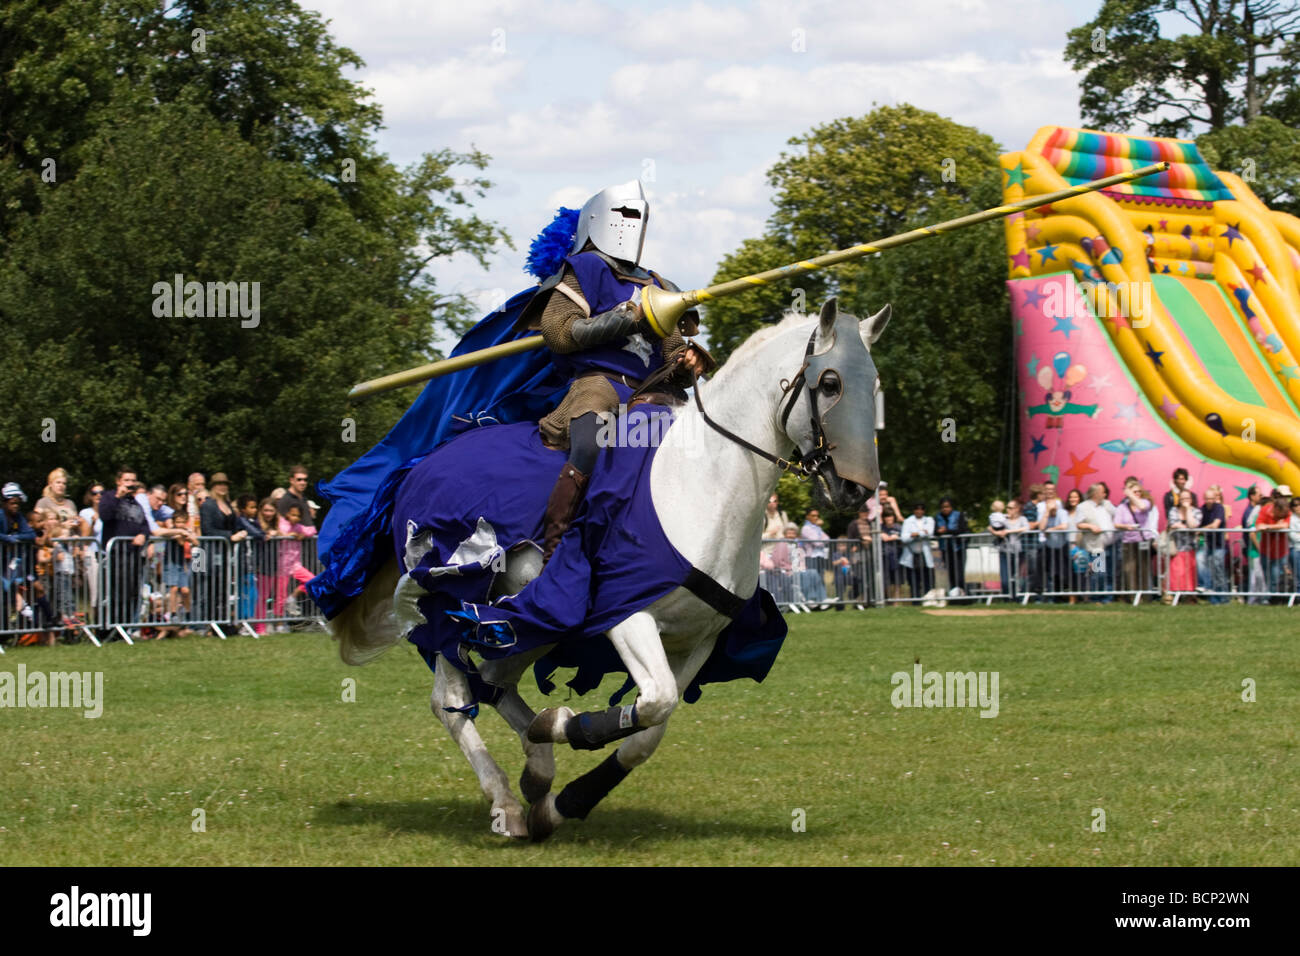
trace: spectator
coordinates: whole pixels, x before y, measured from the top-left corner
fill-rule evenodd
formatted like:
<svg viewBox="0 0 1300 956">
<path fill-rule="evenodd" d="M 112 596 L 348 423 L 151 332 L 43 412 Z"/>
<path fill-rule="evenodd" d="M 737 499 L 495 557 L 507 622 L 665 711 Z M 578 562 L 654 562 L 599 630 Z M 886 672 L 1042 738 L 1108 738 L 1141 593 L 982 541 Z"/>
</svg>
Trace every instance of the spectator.
<svg viewBox="0 0 1300 956">
<path fill-rule="evenodd" d="M 1289 526 L 1291 489 L 1283 483 L 1274 489 L 1270 500 L 1264 502 L 1259 509 L 1255 525 L 1257 531 L 1261 564 L 1268 592 L 1275 596 L 1282 594 L 1285 568 L 1289 562 L 1287 530 Z M 1273 596 L 1270 601 L 1278 599 Z"/>
<path fill-rule="evenodd" d="M 1088 591 L 1101 592 L 1111 590 L 1106 587 L 1106 568 L 1109 558 L 1107 551 L 1107 535 L 1114 532 L 1114 525 L 1107 505 L 1105 483 L 1097 482 L 1089 487 L 1087 499 L 1078 504 L 1075 512 L 1076 524 L 1079 534 L 1079 547 L 1087 554 L 1087 569 Z M 1093 598 L 1103 603 L 1110 603 L 1115 599 L 1110 595 L 1100 598 Z"/>
<path fill-rule="evenodd" d="M 1157 535 L 1159 516 L 1150 495 L 1136 478 L 1131 477 L 1125 480 L 1124 497 L 1116 509 L 1114 525 L 1121 532 L 1120 543 L 1122 558 L 1122 591 L 1148 591 L 1152 590 L 1152 547 Z"/>
<path fill-rule="evenodd" d="M 263 538 L 253 542 L 253 551 L 260 605 L 259 618 L 264 622 L 271 608 L 271 603 L 277 592 L 276 583 L 279 563 L 278 550 L 282 545 L 277 539 L 283 537 L 279 530 L 279 518 L 276 502 L 268 496 L 259 503 L 257 518 L 259 526 L 263 532 Z M 264 629 L 258 633 L 265 633 L 266 624 L 259 624 Z"/>
<path fill-rule="evenodd" d="M 1055 496 L 1055 483 L 1044 483 L 1044 498 L 1039 508 L 1039 526 L 1043 533 L 1043 589 L 1045 593 L 1065 591 L 1070 589 L 1069 555 L 1069 543 L 1072 536 L 1069 524 L 1070 515 L 1065 503 Z"/>
<path fill-rule="evenodd" d="M 199 472 L 189 474 L 187 482 L 188 502 L 187 506 L 190 516 L 190 529 L 197 529 L 201 528 L 201 520 L 200 509 L 209 496 L 204 475 Z"/>
<path fill-rule="evenodd" d="M 762 537 L 765 541 L 770 541 L 784 537 L 784 526 L 790 522 L 784 511 L 779 508 L 779 500 L 776 493 L 772 493 L 769 497 L 765 510 Z M 289 496 L 287 492 L 276 502 L 280 515 L 285 515 L 285 503 Z M 772 544 L 765 545 L 770 552 Z"/>
<path fill-rule="evenodd" d="M 1222 491 L 1219 485 L 1213 484 L 1206 488 L 1199 527 L 1205 532 L 1197 556 L 1198 588 L 1210 591 L 1209 604 L 1226 604 L 1230 598 L 1226 560 L 1227 556 L 1226 537 L 1226 516 L 1222 501 Z"/>
<path fill-rule="evenodd" d="M 1247 603 L 1254 605 L 1265 603 L 1263 593 L 1266 589 L 1266 580 L 1263 573 L 1260 557 L 1259 542 L 1255 529 L 1262 496 L 1257 487 L 1252 484 L 1247 493 L 1247 505 L 1242 517 L 1241 526 L 1244 530 L 1243 536 L 1246 561 L 1242 591 L 1248 594 Z"/>
<path fill-rule="evenodd" d="M 825 574 L 829 566 L 829 536 L 822 526 L 822 520 L 818 510 L 814 509 L 807 512 L 805 522 L 800 531 L 800 536 L 808 542 L 806 546 L 807 553 L 808 569 L 816 574 L 821 583 L 820 587 L 813 589 L 822 596 L 816 600 L 826 601 Z"/>
<path fill-rule="evenodd" d="M 290 581 L 296 580 L 299 586 L 293 590 L 295 600 L 306 592 L 304 585 L 314 577 L 313 573 L 304 567 L 301 561 L 301 541 L 316 534 L 316 529 L 301 522 L 302 509 L 297 505 L 291 503 L 286 510 L 281 504 L 280 510 L 279 529 L 282 537 L 289 539 L 280 544 L 279 569 L 274 616 L 279 619 L 285 616 L 286 588 Z M 296 606 L 288 616 L 297 616 Z M 282 623 L 278 629 L 282 631 L 287 629 Z M 791 525 L 797 535 L 797 526 Z"/>
<path fill-rule="evenodd" d="M 89 606 L 88 620 L 93 626 L 98 627 L 100 547 L 99 542 L 102 535 L 102 522 L 98 514 L 98 505 L 104 491 L 103 484 L 92 481 L 83 499 L 83 506 L 78 515 L 80 520 L 79 533 L 81 537 L 93 539 L 84 544 L 82 555 L 82 569 Z"/>
<path fill-rule="evenodd" d="M 124 466 L 117 471 L 115 489 L 105 491 L 100 501 L 99 514 L 102 523 L 101 544 L 108 561 L 111 575 L 108 584 L 108 620 L 102 623 L 109 625 L 134 623 L 141 620 L 141 582 L 145 563 L 152 555 L 152 545 L 147 544 L 149 525 L 144 510 L 134 496 L 141 486 L 133 469 Z"/>
<path fill-rule="evenodd" d="M 167 506 L 171 509 L 170 528 L 174 532 L 164 546 L 163 585 L 167 590 L 168 598 L 167 619 L 173 621 L 188 620 L 192 618 L 191 564 L 193 556 L 193 550 L 199 543 L 198 526 L 191 521 L 189 509 L 190 492 L 186 486 L 175 482 L 167 491 Z M 193 632 L 187 628 L 179 633 L 183 636 Z"/>
<path fill-rule="evenodd" d="M 900 565 L 907 569 L 911 598 L 915 600 L 929 594 L 933 587 L 933 557 L 931 545 L 934 535 L 934 519 L 926 515 L 924 502 L 916 501 L 912 507 L 912 514 L 904 521 L 901 534 L 902 551 Z"/>
<path fill-rule="evenodd" d="M 1194 508 L 1198 503 L 1195 493 L 1191 491 L 1191 484 L 1187 469 L 1180 467 L 1173 472 L 1170 488 L 1165 494 L 1163 500 L 1164 510 L 1166 514 L 1175 508 L 1180 500 L 1179 496 L 1183 490 L 1188 490 L 1191 495 L 1191 503 Z"/>
<path fill-rule="evenodd" d="M 207 561 L 205 572 L 194 574 L 194 590 L 199 609 L 199 615 L 202 620 L 228 620 L 230 609 L 225 598 L 225 576 L 233 565 L 231 551 L 234 545 L 246 539 L 247 531 L 241 530 L 229 498 L 229 480 L 224 472 L 217 472 L 211 478 L 209 496 L 200 508 L 202 537 L 207 538 L 220 538 L 229 543 L 225 548 L 214 542 L 206 542 Z"/>
<path fill-rule="evenodd" d="M 966 517 L 961 511 L 955 509 L 951 497 L 946 496 L 940 499 L 939 512 L 934 520 L 936 536 L 948 575 L 949 596 L 964 596 L 966 592 L 965 565 L 967 542 L 965 535 L 969 535 L 970 531 Z"/>
<path fill-rule="evenodd" d="M 52 576 L 49 597 L 54 617 L 66 627 L 76 628 L 77 601 L 75 584 L 77 567 L 77 556 L 81 549 L 75 540 L 79 530 L 80 521 L 76 516 L 75 507 L 68 503 L 72 510 L 71 524 L 64 516 L 67 509 L 40 512 L 46 520 L 48 538 L 50 547 Z"/>
<path fill-rule="evenodd" d="M 43 495 L 37 502 L 36 509 L 47 515 L 47 522 L 52 521 L 56 527 L 46 525 L 52 537 L 76 536 L 80 531 L 80 524 L 75 503 L 66 494 L 68 477 L 63 468 L 57 468 L 49 473 Z"/>
<path fill-rule="evenodd" d="M 1293 496 L 1290 501 L 1289 538 L 1293 593 L 1300 593 L 1300 496 Z"/>
<path fill-rule="evenodd" d="M 897 524 L 901 525 L 904 520 L 895 498 L 889 494 L 887 481 L 879 481 L 877 487 L 876 494 L 867 499 L 864 505 L 867 517 L 874 528 L 876 522 L 880 520 L 885 513 L 893 513 Z"/>
<path fill-rule="evenodd" d="M 259 615 L 259 600 L 263 607 L 269 594 L 260 593 L 257 585 L 256 568 L 267 536 L 258 519 L 258 500 L 251 494 L 240 495 L 236 503 L 236 511 L 239 528 L 247 533 L 247 539 L 240 545 L 238 571 L 240 582 L 240 616 L 246 620 L 265 617 L 264 609 Z M 265 623 L 254 624 L 255 633 L 265 633 Z"/>
<path fill-rule="evenodd" d="M 1044 486 L 1038 483 L 1034 483 L 1029 486 L 1027 499 L 1021 511 L 1029 525 L 1030 530 L 1022 535 L 1020 541 L 1022 574 L 1026 580 L 1026 589 L 1031 592 L 1041 592 L 1045 590 L 1045 566 L 1044 555 L 1046 514 L 1042 504 L 1044 496 Z"/>
<path fill-rule="evenodd" d="M 1109 594 L 1115 591 L 1116 572 L 1120 565 L 1119 548 L 1119 532 L 1113 527 L 1117 506 L 1110 500 L 1111 494 L 1108 484 L 1104 481 L 1100 481 L 1104 496 L 1099 505 L 1106 511 L 1111 528 L 1102 534 L 1102 544 L 1104 556 L 1101 573 L 1101 590 Z M 1113 596 L 1107 598 L 1103 603 L 1113 602 Z"/>
<path fill-rule="evenodd" d="M 1063 542 L 1054 554 L 1059 563 L 1056 580 L 1060 589 L 1075 592 L 1082 590 L 1087 572 L 1087 562 L 1083 551 L 1078 545 L 1078 510 L 1083 501 L 1083 494 L 1077 489 L 1071 489 L 1067 494 L 1063 507 L 1058 513 L 1059 521 L 1057 526 L 1058 540 Z M 1068 597 L 1068 604 L 1077 604 L 1077 594 L 1071 593 Z"/>
<path fill-rule="evenodd" d="M 0 630 L 10 629 L 19 601 L 20 587 L 24 586 L 28 577 L 32 574 L 36 533 L 22 513 L 22 505 L 28 499 L 16 482 L 7 482 L 0 491 L 3 501 L 3 511 L 0 515 L 0 586 L 3 592 L 0 596 Z"/>
<path fill-rule="evenodd" d="M 897 521 L 893 510 L 883 510 L 882 515 L 882 522 L 880 534 L 883 580 L 886 593 L 889 598 L 896 599 L 901 597 L 902 573 L 900 569 L 901 547 L 901 523 Z"/>
<path fill-rule="evenodd" d="M 308 473 L 304 466 L 296 465 L 290 469 L 290 481 L 289 488 L 277 503 L 282 516 L 286 516 L 288 507 L 296 505 L 302 517 L 301 524 L 308 527 L 314 527 L 310 503 L 307 498 L 308 488 Z M 776 537 L 781 537 L 782 533 L 778 532 Z"/>
<path fill-rule="evenodd" d="M 1190 592 L 1196 589 L 1195 552 L 1197 537 L 1193 530 L 1200 526 L 1203 514 L 1193 503 L 1193 494 L 1189 489 L 1180 491 L 1178 504 L 1169 511 L 1168 526 L 1176 550 L 1171 557 L 1169 572 L 1169 592 Z"/>
<path fill-rule="evenodd" d="M 1031 534 L 1030 523 L 1023 514 L 1021 503 L 1013 498 L 1007 505 L 1007 512 L 997 521 L 993 521 L 994 515 L 1002 514 L 995 509 L 990 517 L 989 530 L 997 539 L 996 546 L 999 556 L 1001 593 L 1014 599 L 1019 593 L 1020 557 L 1024 540 Z"/>
<path fill-rule="evenodd" d="M 874 522 L 868 507 L 872 503 L 869 498 L 845 530 L 845 538 L 852 543 L 840 546 L 841 550 L 847 547 L 848 566 L 850 570 L 843 583 L 849 587 L 837 595 L 840 599 L 864 601 L 868 599 L 874 574 L 874 552 L 872 542 Z M 876 508 L 877 514 L 881 513 L 881 508 Z"/>
</svg>

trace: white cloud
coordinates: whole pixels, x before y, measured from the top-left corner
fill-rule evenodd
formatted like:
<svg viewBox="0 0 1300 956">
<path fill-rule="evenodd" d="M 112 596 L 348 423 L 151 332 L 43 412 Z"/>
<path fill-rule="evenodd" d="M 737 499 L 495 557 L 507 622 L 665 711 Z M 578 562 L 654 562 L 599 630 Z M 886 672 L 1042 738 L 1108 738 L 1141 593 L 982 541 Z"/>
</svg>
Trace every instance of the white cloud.
<svg viewBox="0 0 1300 956">
<path fill-rule="evenodd" d="M 365 84 L 373 90 L 377 102 L 382 105 L 386 124 L 391 126 L 422 123 L 431 120 L 466 119 L 500 109 L 499 96 L 504 89 L 516 85 L 524 70 L 523 62 L 502 57 L 484 48 L 466 56 L 425 64 L 401 62 L 366 73 Z"/>
</svg>

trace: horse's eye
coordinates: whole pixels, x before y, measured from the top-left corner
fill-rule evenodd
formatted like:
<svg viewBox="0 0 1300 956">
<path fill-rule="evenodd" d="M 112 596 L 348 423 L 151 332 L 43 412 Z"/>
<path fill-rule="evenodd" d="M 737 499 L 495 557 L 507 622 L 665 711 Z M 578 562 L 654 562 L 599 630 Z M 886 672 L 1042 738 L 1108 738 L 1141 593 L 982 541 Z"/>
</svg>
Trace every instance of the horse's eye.
<svg viewBox="0 0 1300 956">
<path fill-rule="evenodd" d="M 828 396 L 838 395 L 841 390 L 841 384 L 839 378 L 834 374 L 829 372 L 822 377 L 820 385 L 820 389 L 822 393 Z"/>
</svg>

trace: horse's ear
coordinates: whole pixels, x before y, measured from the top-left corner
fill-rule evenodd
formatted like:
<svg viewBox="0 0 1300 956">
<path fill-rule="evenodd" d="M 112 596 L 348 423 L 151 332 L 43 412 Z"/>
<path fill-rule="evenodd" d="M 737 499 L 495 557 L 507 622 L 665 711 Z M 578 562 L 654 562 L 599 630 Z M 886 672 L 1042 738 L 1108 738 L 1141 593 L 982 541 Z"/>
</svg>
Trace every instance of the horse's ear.
<svg viewBox="0 0 1300 956">
<path fill-rule="evenodd" d="M 831 338 L 838 315 L 837 297 L 831 297 L 822 305 L 819 322 L 820 326 L 820 339 L 824 342 L 828 342 Z"/>
<path fill-rule="evenodd" d="M 877 313 L 860 321 L 860 331 L 865 343 L 869 346 L 875 342 L 882 334 L 892 315 L 892 306 L 888 304 Z"/>
</svg>

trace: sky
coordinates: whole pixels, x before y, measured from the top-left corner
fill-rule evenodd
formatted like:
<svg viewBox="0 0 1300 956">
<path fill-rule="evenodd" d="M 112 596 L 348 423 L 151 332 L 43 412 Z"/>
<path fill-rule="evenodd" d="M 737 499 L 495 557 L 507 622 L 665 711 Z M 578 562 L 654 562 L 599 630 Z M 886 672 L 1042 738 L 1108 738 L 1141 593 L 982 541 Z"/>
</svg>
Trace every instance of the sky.
<svg viewBox="0 0 1300 956">
<path fill-rule="evenodd" d="M 492 158 L 485 175 L 495 184 L 476 209 L 508 232 L 516 248 L 498 251 L 486 271 L 467 255 L 433 263 L 431 272 L 441 289 L 471 295 L 485 312 L 534 281 L 522 271 L 528 244 L 560 206 L 576 207 L 605 185 L 641 178 L 651 203 L 643 262 L 687 289 L 707 284 L 718 261 L 747 238 L 760 236 L 773 207 L 765 173 L 787 147 L 788 139 L 836 118 L 863 115 L 877 105 L 913 104 L 986 132 L 1007 149 L 1021 149 L 1040 125 L 1078 125 L 1078 78 L 1061 59 L 1067 31 L 1091 19 L 1100 0 L 757 0 L 753 2 L 637 2 L 633 0 L 302 0 L 329 20 L 335 41 L 355 51 L 367 64 L 352 77 L 370 90 L 385 115 L 377 146 L 402 166 L 428 151 L 481 149 Z"/>
</svg>

